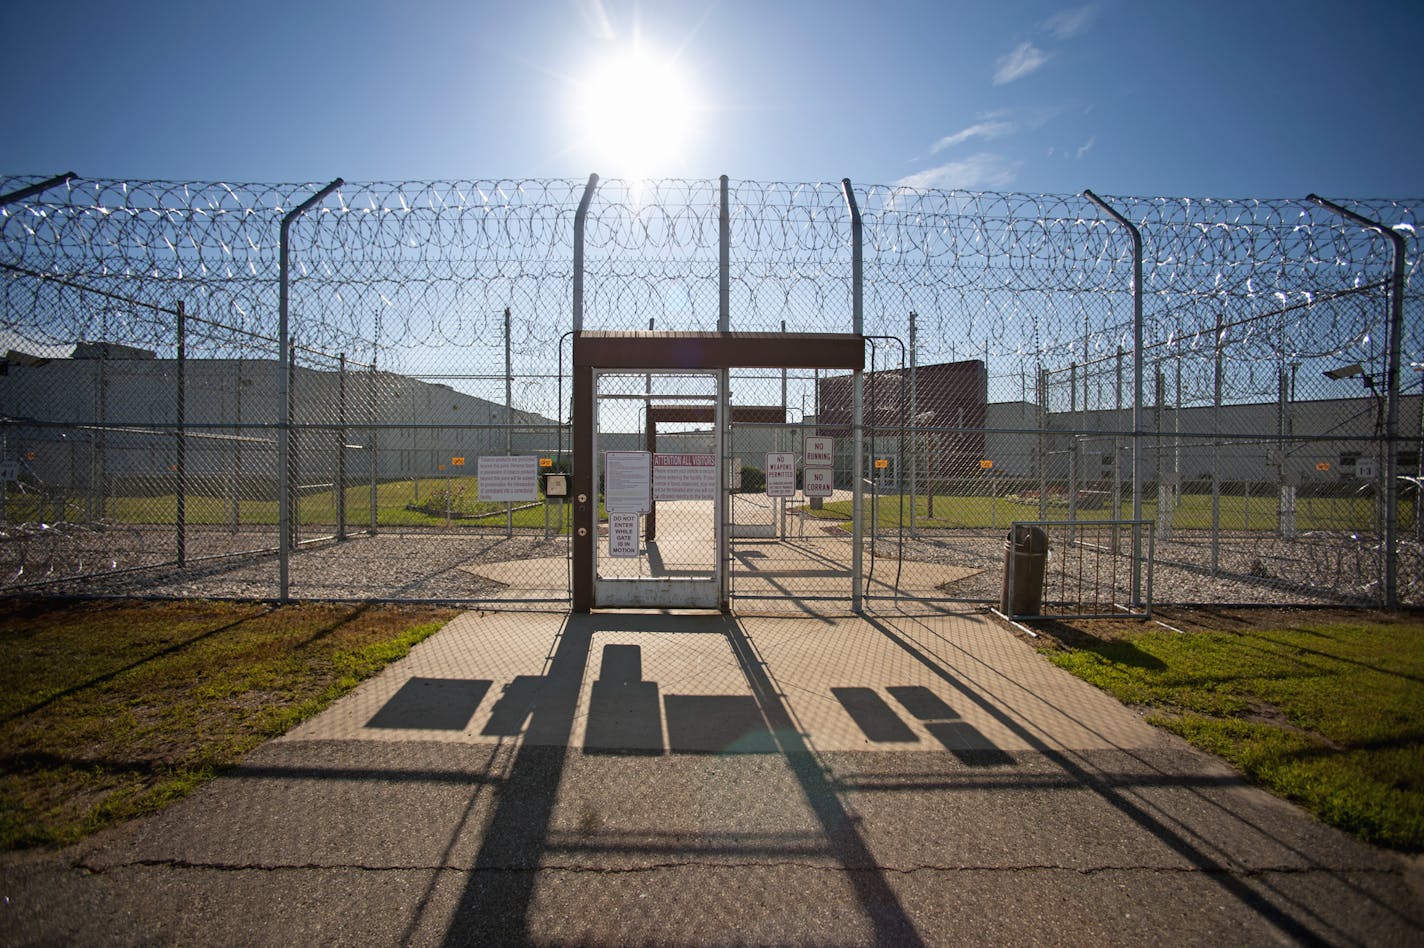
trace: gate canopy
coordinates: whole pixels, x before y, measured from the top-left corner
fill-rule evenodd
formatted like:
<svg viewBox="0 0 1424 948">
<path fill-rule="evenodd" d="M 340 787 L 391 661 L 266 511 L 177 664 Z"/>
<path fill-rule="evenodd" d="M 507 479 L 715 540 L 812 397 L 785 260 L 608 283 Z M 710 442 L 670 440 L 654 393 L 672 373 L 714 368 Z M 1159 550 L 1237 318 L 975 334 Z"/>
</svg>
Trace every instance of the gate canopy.
<svg viewBox="0 0 1424 948">
<path fill-rule="evenodd" d="M 573 366 L 605 369 L 706 369 L 763 368 L 862 370 L 864 366 L 864 337 L 857 334 L 803 333 L 671 332 L 599 332 L 583 331 L 573 336 Z"/>
</svg>

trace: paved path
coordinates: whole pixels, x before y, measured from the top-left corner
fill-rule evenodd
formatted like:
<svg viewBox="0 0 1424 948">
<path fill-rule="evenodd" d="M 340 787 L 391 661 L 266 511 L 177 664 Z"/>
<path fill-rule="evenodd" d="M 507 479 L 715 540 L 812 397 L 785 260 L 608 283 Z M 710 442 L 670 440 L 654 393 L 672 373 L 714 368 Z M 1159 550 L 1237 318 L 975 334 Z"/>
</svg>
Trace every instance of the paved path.
<svg viewBox="0 0 1424 948">
<path fill-rule="evenodd" d="M 634 944 L 638 943 L 1017 944 L 1269 943 L 1424 944 L 1420 866 L 1362 845 L 1240 781 L 1229 768 L 1150 727 L 1101 693 L 1050 666 L 1001 626 L 980 617 L 732 618 L 719 615 L 468 613 L 320 716 L 250 755 L 241 766 L 169 810 L 59 853 L 13 856 L 0 865 L 0 943 Z"/>
</svg>

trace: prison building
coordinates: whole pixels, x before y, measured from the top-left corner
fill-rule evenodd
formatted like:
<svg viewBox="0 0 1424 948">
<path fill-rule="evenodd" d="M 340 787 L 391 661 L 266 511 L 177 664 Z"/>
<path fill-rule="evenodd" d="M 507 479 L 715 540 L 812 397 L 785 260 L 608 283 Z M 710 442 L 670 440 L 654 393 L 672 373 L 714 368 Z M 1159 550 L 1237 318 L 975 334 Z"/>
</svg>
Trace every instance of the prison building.
<svg viewBox="0 0 1424 948">
<path fill-rule="evenodd" d="M 151 351 L 104 343 L 80 343 L 69 358 L 46 359 L 11 351 L 0 365 L 0 409 L 4 459 L 16 462 L 19 475 L 52 487 L 89 488 L 102 481 L 112 489 L 168 479 L 178 465 L 179 375 L 177 360 L 157 358 Z M 344 371 L 297 366 L 290 374 L 293 438 L 292 459 L 299 478 L 329 478 L 342 462 L 353 477 L 371 474 L 371 450 L 375 449 L 375 476 L 382 479 L 433 475 L 453 457 L 468 457 L 471 474 L 479 454 L 506 454 L 506 424 L 513 454 L 548 453 L 558 447 L 557 422 L 539 414 L 517 410 L 437 384 L 385 371 L 352 368 Z M 269 483 L 275 477 L 282 410 L 280 363 L 274 359 L 187 359 L 183 374 L 185 472 L 196 489 L 207 478 Z"/>
<path fill-rule="evenodd" d="M 890 480 L 899 480 L 899 472 L 910 456 L 918 457 L 918 473 L 928 481 L 943 482 L 977 473 L 986 454 L 985 428 L 988 423 L 986 363 L 978 359 L 918 366 L 913 374 L 913 393 L 910 372 L 899 370 L 869 372 L 862 374 L 863 421 L 867 453 L 886 462 L 882 470 Z M 818 433 L 836 438 L 837 468 L 850 468 L 853 378 L 843 375 L 820 379 L 816 386 Z"/>
</svg>

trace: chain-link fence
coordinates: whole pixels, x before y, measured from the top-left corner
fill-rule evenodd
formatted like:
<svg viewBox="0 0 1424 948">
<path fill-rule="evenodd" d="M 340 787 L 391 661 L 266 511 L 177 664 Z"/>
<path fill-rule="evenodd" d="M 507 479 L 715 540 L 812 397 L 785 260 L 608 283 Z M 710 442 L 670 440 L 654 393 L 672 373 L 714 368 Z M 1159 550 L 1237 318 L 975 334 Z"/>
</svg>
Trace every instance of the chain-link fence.
<svg viewBox="0 0 1424 948">
<path fill-rule="evenodd" d="M 731 371 L 721 463 L 728 473 L 727 595 L 742 608 L 804 608 L 853 596 L 928 606 L 997 601 L 1003 580 L 1004 536 L 1012 521 L 1153 520 L 1158 602 L 1421 602 L 1420 389 L 1424 319 L 1413 277 L 1418 264 L 1417 201 L 1210 201 L 944 192 L 837 184 L 561 180 L 344 184 L 307 209 L 319 186 L 65 180 L 25 195 L 34 178 L 4 178 L 0 242 L 0 328 L 8 351 L 0 384 L 4 589 L 562 603 L 570 598 L 569 511 L 561 497 L 488 500 L 476 475 L 480 457 L 533 456 L 547 473 L 571 466 L 569 337 L 574 330 L 860 333 L 867 337 L 858 429 L 853 375 L 800 369 Z M 711 423 L 681 422 L 662 434 L 671 453 L 713 453 Z M 797 457 L 793 497 L 767 492 L 768 455 Z M 637 443 L 647 416 L 609 421 L 605 441 Z M 812 476 L 803 464 L 807 437 L 830 438 L 832 457 Z M 287 273 L 280 273 L 281 232 L 290 240 Z"/>
</svg>

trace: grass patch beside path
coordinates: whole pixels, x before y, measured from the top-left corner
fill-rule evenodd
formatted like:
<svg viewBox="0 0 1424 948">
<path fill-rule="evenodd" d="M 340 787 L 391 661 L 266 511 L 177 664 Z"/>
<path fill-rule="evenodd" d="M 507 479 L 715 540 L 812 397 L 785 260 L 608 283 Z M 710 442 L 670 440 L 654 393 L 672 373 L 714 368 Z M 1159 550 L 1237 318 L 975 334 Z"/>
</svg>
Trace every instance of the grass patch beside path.
<svg viewBox="0 0 1424 948">
<path fill-rule="evenodd" d="M 1235 764 L 1252 780 L 1308 808 L 1325 821 L 1370 842 L 1410 852 L 1424 851 L 1424 619 L 1376 614 L 1314 616 L 1304 612 L 1284 623 L 1279 614 L 1260 628 L 1202 618 L 1195 629 L 1181 635 L 1150 623 L 1043 623 L 1045 650 L 1052 662 L 1107 691 L 1126 704 L 1144 707 L 1148 720 Z"/>
<path fill-rule="evenodd" d="M 71 842 L 107 825 L 158 809 L 182 797 L 253 748 L 316 713 L 440 628 L 457 610 L 417 607 L 306 604 L 277 607 L 253 603 L 0 600 L 0 786 L 0 850 Z"/>
</svg>

